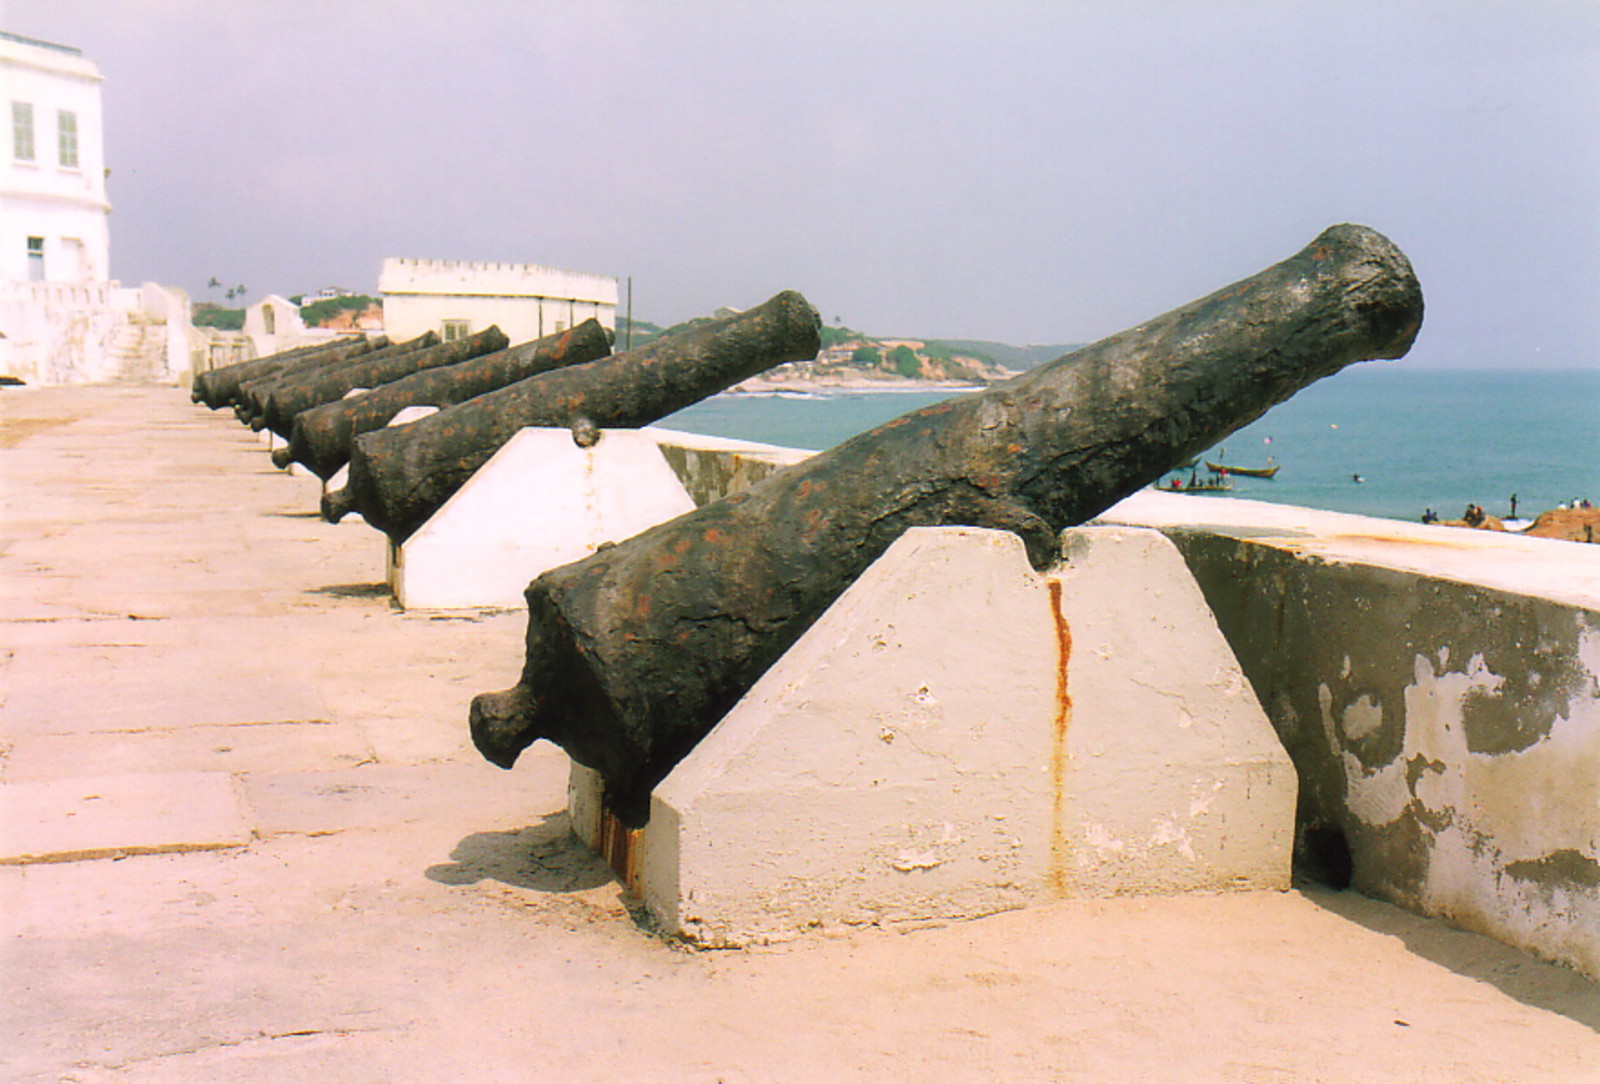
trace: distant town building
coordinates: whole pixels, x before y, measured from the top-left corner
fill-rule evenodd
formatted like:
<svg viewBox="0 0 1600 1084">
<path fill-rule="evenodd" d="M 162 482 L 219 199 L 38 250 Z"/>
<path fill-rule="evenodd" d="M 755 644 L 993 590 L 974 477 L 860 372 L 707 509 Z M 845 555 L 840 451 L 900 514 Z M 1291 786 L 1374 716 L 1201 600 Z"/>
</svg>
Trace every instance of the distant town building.
<svg viewBox="0 0 1600 1084">
<path fill-rule="evenodd" d="M 300 307 L 280 295 L 270 294 L 245 309 L 242 331 L 252 340 L 255 356 L 261 356 L 301 345 L 311 339 L 332 338 L 334 333 L 309 333 L 300 316 Z"/>
<path fill-rule="evenodd" d="M 299 303 L 302 307 L 313 304 L 319 301 L 330 300 L 342 297 L 355 296 L 354 291 L 340 287 L 325 287 L 317 291 L 305 294 L 299 298 Z"/>
<path fill-rule="evenodd" d="M 431 330 L 447 340 L 464 337 L 495 324 L 516 344 L 563 330 L 592 317 L 614 330 L 619 286 L 616 277 L 555 269 L 536 265 L 401 259 L 385 260 L 378 284 L 383 297 L 385 330 L 392 341 L 403 341 Z"/>
<path fill-rule="evenodd" d="M 8 123 L 0 166 L 0 332 L 7 345 L 0 359 L 5 373 L 35 384 L 167 379 L 190 365 L 187 295 L 153 284 L 126 290 L 109 278 L 109 218 L 102 128 L 101 77 L 95 64 L 75 48 L 0 32 L 0 114 Z"/>
</svg>

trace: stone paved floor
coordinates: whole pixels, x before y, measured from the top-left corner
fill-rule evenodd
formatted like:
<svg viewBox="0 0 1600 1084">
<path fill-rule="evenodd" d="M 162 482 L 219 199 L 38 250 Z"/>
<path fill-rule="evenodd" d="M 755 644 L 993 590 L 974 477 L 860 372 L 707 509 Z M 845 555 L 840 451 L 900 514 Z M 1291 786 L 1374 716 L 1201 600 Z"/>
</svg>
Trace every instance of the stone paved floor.
<svg viewBox="0 0 1600 1084">
<path fill-rule="evenodd" d="M 902 930 L 864 929 L 775 948 L 711 953 L 684 951 L 643 931 L 609 872 L 572 842 L 564 817 L 565 759 L 541 745 L 506 774 L 480 761 L 464 734 L 469 696 L 510 684 L 520 667 L 520 615 L 437 617 L 396 612 L 384 592 L 381 536 L 353 521 L 334 528 L 315 517 L 317 483 L 274 471 L 253 435 L 170 388 L 0 389 L 0 1076 L 12 1081 L 983 1081 L 1579 1081 L 1600 1079 L 1600 989 L 1567 970 L 1357 896 L 1319 891 L 1068 902 L 976 921 Z"/>
</svg>

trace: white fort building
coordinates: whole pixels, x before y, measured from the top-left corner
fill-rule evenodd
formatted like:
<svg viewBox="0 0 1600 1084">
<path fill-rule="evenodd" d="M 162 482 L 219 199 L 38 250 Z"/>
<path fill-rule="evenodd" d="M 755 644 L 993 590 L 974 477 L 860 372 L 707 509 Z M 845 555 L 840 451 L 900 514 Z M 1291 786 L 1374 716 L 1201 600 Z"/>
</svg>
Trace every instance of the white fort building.
<svg viewBox="0 0 1600 1084">
<path fill-rule="evenodd" d="M 446 340 L 464 337 L 495 324 L 516 344 L 565 330 L 592 317 L 614 330 L 618 300 L 618 281 L 615 277 L 550 268 L 537 265 L 391 258 L 384 261 L 378 285 L 384 301 L 384 324 L 391 340 L 402 341 L 432 330 Z"/>
<path fill-rule="evenodd" d="M 189 364 L 187 298 L 180 292 L 153 285 L 125 290 L 110 278 L 109 215 L 102 121 L 101 76 L 95 64 L 73 47 L 30 39 L 0 31 L 0 106 L 6 125 L 0 163 L 0 374 L 46 384 L 172 378 Z"/>
</svg>

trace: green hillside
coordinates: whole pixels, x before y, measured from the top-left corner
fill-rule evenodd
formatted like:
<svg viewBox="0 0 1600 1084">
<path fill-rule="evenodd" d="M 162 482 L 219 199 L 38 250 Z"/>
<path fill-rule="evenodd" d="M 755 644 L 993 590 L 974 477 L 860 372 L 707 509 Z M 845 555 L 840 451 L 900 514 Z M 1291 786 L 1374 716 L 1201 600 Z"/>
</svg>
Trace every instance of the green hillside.
<svg viewBox="0 0 1600 1084">
<path fill-rule="evenodd" d="M 979 340 L 947 340 L 927 340 L 927 350 L 932 351 L 939 348 L 945 348 L 952 352 L 986 357 L 1007 368 L 1017 370 L 1026 370 L 1056 359 L 1081 347 L 1084 344 L 1014 345 L 998 342 Z"/>
</svg>

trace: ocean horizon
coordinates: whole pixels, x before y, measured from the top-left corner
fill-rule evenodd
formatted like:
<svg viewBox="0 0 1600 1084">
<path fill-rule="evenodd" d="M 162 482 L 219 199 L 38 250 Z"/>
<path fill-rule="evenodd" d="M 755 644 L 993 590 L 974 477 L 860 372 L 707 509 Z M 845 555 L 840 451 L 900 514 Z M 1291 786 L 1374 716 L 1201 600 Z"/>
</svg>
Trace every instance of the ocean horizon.
<svg viewBox="0 0 1600 1084">
<path fill-rule="evenodd" d="M 1228 466 L 1280 468 L 1273 479 L 1234 477 L 1228 496 L 1414 521 L 1430 509 L 1445 519 L 1459 518 L 1469 503 L 1503 519 L 1512 517 L 1511 498 L 1516 497 L 1516 517 L 1527 518 L 1576 500 L 1600 501 L 1600 369 L 1411 370 L 1378 362 L 1351 368 L 1308 387 L 1212 447 L 1202 458 Z M 663 419 L 658 426 L 820 451 L 902 414 L 965 392 L 942 389 L 809 389 L 721 394 Z M 1185 470 L 1167 475 L 1163 481 L 1190 476 Z"/>
</svg>

